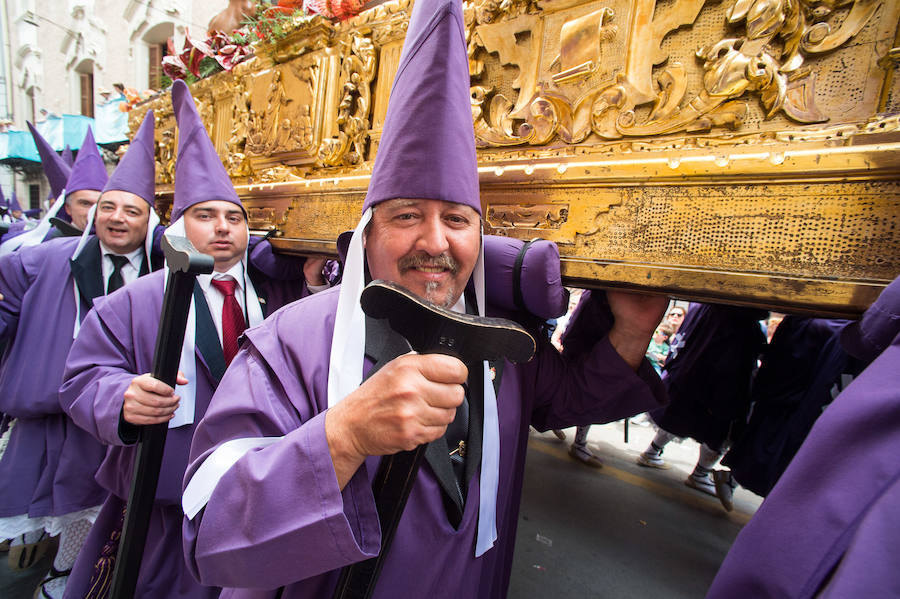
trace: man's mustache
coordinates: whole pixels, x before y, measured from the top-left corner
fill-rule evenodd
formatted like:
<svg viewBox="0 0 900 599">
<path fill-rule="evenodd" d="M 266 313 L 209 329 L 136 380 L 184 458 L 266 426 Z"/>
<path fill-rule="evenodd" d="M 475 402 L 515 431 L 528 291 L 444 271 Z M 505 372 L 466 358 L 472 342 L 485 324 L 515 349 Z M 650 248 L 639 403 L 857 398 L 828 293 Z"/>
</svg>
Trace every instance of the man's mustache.
<svg viewBox="0 0 900 599">
<path fill-rule="evenodd" d="M 420 267 L 433 268 L 446 268 L 454 275 L 458 273 L 460 268 L 458 261 L 445 252 L 437 256 L 431 256 L 426 253 L 418 253 L 405 256 L 398 261 L 398 267 L 401 272 L 405 272 L 411 269 Z"/>
</svg>

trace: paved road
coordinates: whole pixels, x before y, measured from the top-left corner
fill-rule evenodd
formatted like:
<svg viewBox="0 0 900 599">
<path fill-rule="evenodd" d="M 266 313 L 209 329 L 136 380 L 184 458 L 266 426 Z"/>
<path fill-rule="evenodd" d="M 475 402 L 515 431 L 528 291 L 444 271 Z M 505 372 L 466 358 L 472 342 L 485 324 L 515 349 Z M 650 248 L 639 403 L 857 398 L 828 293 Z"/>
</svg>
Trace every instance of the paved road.
<svg viewBox="0 0 900 599">
<path fill-rule="evenodd" d="M 606 464 L 600 471 L 583 466 L 567 455 L 568 444 L 559 442 L 552 434 L 532 432 L 509 599 L 565 598 L 592 599 L 649 599 L 702 598 L 737 533 L 753 514 L 762 499 L 740 488 L 735 497 L 735 512 L 727 513 L 716 499 L 687 487 L 682 483 L 697 461 L 698 445 L 689 440 L 668 445 L 664 456 L 673 467 L 664 471 L 639 467 L 634 460 L 654 436 L 652 429 L 630 425 L 630 444 L 623 443 L 622 423 L 592 427 L 588 445 Z M 567 430 L 569 441 L 574 435 L 574 429 Z"/>
</svg>

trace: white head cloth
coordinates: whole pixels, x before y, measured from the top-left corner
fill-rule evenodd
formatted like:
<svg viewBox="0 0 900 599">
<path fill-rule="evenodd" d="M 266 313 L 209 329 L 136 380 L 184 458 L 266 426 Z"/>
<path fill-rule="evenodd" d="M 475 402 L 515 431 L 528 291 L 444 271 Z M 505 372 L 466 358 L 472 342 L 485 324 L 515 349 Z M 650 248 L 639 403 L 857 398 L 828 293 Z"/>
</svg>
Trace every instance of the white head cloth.
<svg viewBox="0 0 900 599">
<path fill-rule="evenodd" d="M 0 245 L 0 257 L 7 255 L 23 247 L 29 247 L 37 245 L 41 243 L 50 230 L 51 226 L 50 219 L 56 216 L 64 204 L 66 195 L 65 189 L 63 189 L 60 195 L 36 226 L 26 232 L 10 239 Z"/>
</svg>

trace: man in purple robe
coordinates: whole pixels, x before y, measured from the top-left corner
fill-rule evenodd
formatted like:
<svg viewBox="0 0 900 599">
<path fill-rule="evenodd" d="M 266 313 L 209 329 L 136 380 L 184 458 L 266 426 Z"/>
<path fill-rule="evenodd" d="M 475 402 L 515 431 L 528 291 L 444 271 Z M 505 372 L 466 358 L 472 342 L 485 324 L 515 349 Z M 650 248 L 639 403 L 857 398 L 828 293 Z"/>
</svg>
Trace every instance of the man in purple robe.
<svg viewBox="0 0 900 599">
<path fill-rule="evenodd" d="M 818 419 L 797 454 L 750 522 L 742 529 L 708 591 L 708 598 L 759 597 L 812 598 L 896 597 L 900 592 L 900 577 L 895 550 L 900 534 L 900 423 L 900 278 L 894 280 L 858 321 L 847 326 L 842 333 L 842 345 L 851 356 L 871 363 L 831 404 Z"/>
<path fill-rule="evenodd" d="M 654 468 L 668 468 L 662 456 L 665 446 L 677 437 L 690 437 L 701 443 L 698 461 L 693 471 L 685 480 L 686 485 L 699 491 L 716 496 L 715 485 L 711 476 L 712 469 L 727 449 L 737 430 L 745 421 L 749 408 L 750 386 L 759 356 L 765 346 L 766 340 L 758 321 L 766 316 L 766 311 L 748 308 L 711 304 L 692 304 L 681 326 L 672 339 L 664 368 L 663 379 L 671 402 L 665 407 L 650 414 L 659 429 L 651 443 L 637 458 L 638 465 Z"/>
<path fill-rule="evenodd" d="M 564 360 L 544 336 L 534 361 L 520 366 L 504 362 L 469 370 L 457 359 L 441 355 L 408 355 L 408 344 L 383 323 L 364 316 L 358 301 L 366 276 L 394 281 L 422 297 L 463 312 L 492 313 L 493 306 L 485 307 L 479 191 L 469 93 L 469 75 L 461 5 L 454 0 L 420 0 L 415 3 L 362 216 L 351 240 L 341 286 L 289 305 L 245 334 L 245 343 L 225 375 L 193 439 L 184 497 L 184 547 L 191 570 L 205 584 L 223 586 L 222 597 L 330 597 L 342 567 L 378 555 L 382 539 L 370 485 L 381 456 L 429 443 L 373 597 L 505 597 L 510 572 L 529 424 L 544 430 L 577 423 L 608 421 L 656 407 L 664 395 L 651 365 L 643 359 L 647 343 L 666 306 L 666 299 L 609 293 L 615 323 L 606 337 L 600 328 L 593 348 L 575 362 Z"/>
<path fill-rule="evenodd" d="M 82 179 L 78 187 L 104 190 L 89 218 L 95 224 L 96 236 L 86 230 L 81 238 L 61 238 L 18 250 L 0 258 L 0 337 L 9 340 L 0 369 L 0 410 L 10 425 L 7 449 L 0 460 L 0 538 L 10 538 L 42 528 L 52 535 L 62 534 L 51 577 L 42 588 L 46 596 L 59 597 L 66 575 L 107 492 L 94 481 L 94 474 L 105 453 L 105 447 L 69 421 L 59 405 L 58 392 L 68 351 L 95 299 L 149 272 L 152 231 L 158 221 L 154 208 L 153 114 L 149 113 L 111 179 L 100 168 L 79 172 L 93 172 L 94 179 Z"/>
<path fill-rule="evenodd" d="M 760 367 L 753 380 L 751 395 L 752 411 L 746 427 L 720 462 L 731 470 L 717 470 L 714 474 L 717 495 L 728 511 L 732 509 L 733 489 L 739 484 L 764 498 L 768 494 L 800 447 L 816 420 L 833 400 L 866 365 L 844 352 L 839 336 L 849 321 L 787 315 L 779 324 L 762 358 Z"/>
<path fill-rule="evenodd" d="M 64 596 L 81 599 L 107 596 L 126 501 L 130 490 L 139 426 L 170 422 L 160 477 L 135 598 L 217 597 L 219 589 L 200 585 L 187 570 L 181 551 L 181 488 L 193 432 L 236 349 L 238 336 L 247 324 L 256 325 L 270 312 L 313 291 L 300 278 L 286 281 L 271 280 L 247 263 L 248 231 L 246 213 L 208 137 L 184 82 L 176 81 L 171 94 L 180 133 L 171 224 L 167 234 L 186 236 L 199 251 L 214 256 L 215 273 L 198 277 L 180 368 L 178 398 L 173 390 L 150 375 L 167 272 L 158 271 L 95 304 L 70 352 L 59 402 L 76 423 L 110 448 L 96 478 L 110 493 L 73 570 Z M 310 278 L 322 270 L 322 261 L 309 260 Z"/>
<path fill-rule="evenodd" d="M 91 129 L 88 128 L 77 158 L 70 168 L 34 127 L 28 123 L 32 135 L 42 160 L 42 166 L 50 184 L 51 192 L 55 201 L 39 223 L 29 223 L 30 229 L 24 223 L 13 228 L 4 236 L 0 245 L 0 257 L 23 247 L 32 246 L 59 236 L 59 231 L 50 225 L 50 218 L 55 217 L 70 221 L 79 229 L 84 230 L 88 220 L 88 213 L 99 197 L 108 179 L 105 166 L 97 148 Z"/>
</svg>

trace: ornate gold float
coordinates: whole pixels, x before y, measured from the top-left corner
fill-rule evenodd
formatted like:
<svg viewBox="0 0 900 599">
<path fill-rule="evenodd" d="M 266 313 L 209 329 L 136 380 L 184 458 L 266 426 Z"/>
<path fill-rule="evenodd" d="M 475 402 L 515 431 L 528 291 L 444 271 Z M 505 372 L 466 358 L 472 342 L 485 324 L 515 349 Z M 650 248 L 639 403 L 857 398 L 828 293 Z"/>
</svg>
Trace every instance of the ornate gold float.
<svg viewBox="0 0 900 599">
<path fill-rule="evenodd" d="M 566 283 L 581 286 L 650 289 L 682 297 L 833 314 L 858 314 L 900 270 L 900 81 L 895 76 L 900 60 L 900 2 L 877 0 L 474 0 L 465 4 L 472 100 L 486 232 L 526 239 L 542 236 L 559 244 Z M 288 37 L 258 50 L 255 59 L 192 86 L 200 112 L 248 210 L 254 231 L 276 231 L 273 243 L 284 252 L 335 254 L 335 238 L 357 222 L 377 148 L 412 4 L 403 0 L 387 2 L 340 24 L 318 16 L 297 18 Z M 171 197 L 176 135 L 168 97 L 146 104 L 158 114 L 158 184 L 163 206 Z M 144 106 L 131 116 L 135 128 L 144 114 Z"/>
</svg>

